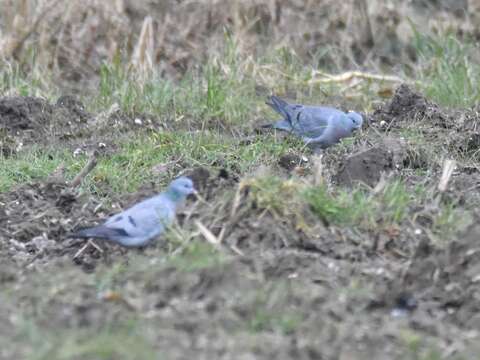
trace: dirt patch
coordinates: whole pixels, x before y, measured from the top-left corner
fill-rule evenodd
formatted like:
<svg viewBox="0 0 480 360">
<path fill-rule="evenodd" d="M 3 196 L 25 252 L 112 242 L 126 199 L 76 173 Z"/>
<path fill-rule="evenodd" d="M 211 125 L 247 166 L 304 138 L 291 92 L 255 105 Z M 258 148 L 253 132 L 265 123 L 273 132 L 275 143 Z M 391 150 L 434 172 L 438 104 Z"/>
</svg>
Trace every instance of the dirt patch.
<svg viewBox="0 0 480 360">
<path fill-rule="evenodd" d="M 346 159 L 344 161 L 334 179 L 340 185 L 347 186 L 351 186 L 356 183 L 360 182 L 372 187 L 376 185 L 380 179 L 383 173 L 387 173 L 393 170 L 393 153 L 387 149 L 379 147 L 375 147 L 350 156 Z"/>
<path fill-rule="evenodd" d="M 287 172 L 291 172 L 300 168 L 301 166 L 306 164 L 307 160 L 305 156 L 293 153 L 289 153 L 282 155 L 278 161 L 278 165 L 282 168 L 286 170 Z"/>
<path fill-rule="evenodd" d="M 73 150 L 89 152 L 94 149 L 102 152 L 111 151 L 120 136 L 126 136 L 126 134 L 152 131 L 161 131 L 165 128 L 164 123 L 156 117 L 145 114 L 139 114 L 127 115 L 115 107 L 105 112 L 93 115 L 87 112 L 83 104 L 73 96 L 65 95 L 58 98 L 54 105 L 43 99 L 30 97 L 8 97 L 0 98 L 0 147 L 5 154 L 13 154 L 18 149 L 31 146 L 50 145 L 57 143 L 62 143 Z"/>
<path fill-rule="evenodd" d="M 477 109 L 465 110 L 461 110 L 445 109 L 430 101 L 407 85 L 403 84 L 397 88 L 391 100 L 382 106 L 375 110 L 371 117 L 372 125 L 383 131 L 390 131 L 393 129 L 414 129 L 421 132 L 428 140 L 438 142 L 440 139 L 455 149 L 469 155 L 474 155 L 478 156 L 480 135 L 478 130 L 480 126 L 480 116 Z"/>
<path fill-rule="evenodd" d="M 0 125 L 11 133 L 19 136 L 21 132 L 28 133 L 28 138 L 35 140 L 41 139 L 41 136 L 50 135 L 57 137 L 65 137 L 72 136 L 72 132 L 79 132 L 81 125 L 86 123 L 90 115 L 83 110 L 83 105 L 78 101 L 70 97 L 64 96 L 59 99 L 56 105 L 51 104 L 45 100 L 39 98 L 27 97 L 8 97 L 0 99 Z"/>
<path fill-rule="evenodd" d="M 455 121 L 451 116 L 437 105 L 427 99 L 421 94 L 415 91 L 406 84 L 402 84 L 396 90 L 391 100 L 382 107 L 374 111 L 372 115 L 375 122 L 378 123 L 385 122 L 384 129 L 400 128 L 417 123 L 423 123 L 431 126 L 445 128 L 453 128 Z"/>
<path fill-rule="evenodd" d="M 188 169 L 182 174 L 191 178 L 194 183 L 194 186 L 204 199 L 209 201 L 216 200 L 218 196 L 222 196 L 225 191 L 232 188 L 238 182 L 238 178 L 225 169 L 209 169 L 200 166 L 193 169 Z"/>
<path fill-rule="evenodd" d="M 0 126 L 11 141 L 21 147 L 34 144 L 39 145 L 45 145 L 57 140 L 65 140 L 75 136 L 82 132 L 82 128 L 86 125 L 90 115 L 83 110 L 83 105 L 69 97 L 61 97 L 55 106 L 42 99 L 30 97 L 6 97 L 0 99 Z"/>
</svg>

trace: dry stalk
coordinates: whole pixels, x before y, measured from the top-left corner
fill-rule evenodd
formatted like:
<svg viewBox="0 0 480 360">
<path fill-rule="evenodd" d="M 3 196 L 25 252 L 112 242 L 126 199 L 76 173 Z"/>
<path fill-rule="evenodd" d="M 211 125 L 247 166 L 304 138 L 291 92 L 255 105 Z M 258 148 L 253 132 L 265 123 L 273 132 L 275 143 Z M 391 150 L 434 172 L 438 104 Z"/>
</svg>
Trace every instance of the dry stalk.
<svg viewBox="0 0 480 360">
<path fill-rule="evenodd" d="M 23 31 L 18 39 L 12 39 L 12 42 L 6 48 L 4 51 L 3 56 L 8 58 L 12 56 L 17 59 L 20 51 L 22 49 L 25 42 L 36 30 L 39 26 L 42 21 L 51 10 L 56 7 L 60 0 L 53 0 L 50 4 L 46 5 L 43 11 L 37 16 L 35 20 L 32 21 L 30 27 Z M 25 7 L 24 12 L 27 11 Z"/>
<path fill-rule="evenodd" d="M 240 183 L 237 188 L 232 206 L 230 216 L 231 218 L 235 215 L 238 208 L 240 204 L 241 198 L 242 197 L 241 193 L 243 189 L 243 187 L 241 183 Z"/>
<path fill-rule="evenodd" d="M 442 192 L 442 193 L 446 191 L 448 186 L 448 184 L 454 171 L 456 166 L 456 161 L 454 160 L 448 159 L 444 161 L 442 173 L 438 186 L 438 191 Z"/>
<path fill-rule="evenodd" d="M 384 75 L 368 73 L 357 71 L 350 71 L 337 75 L 329 74 L 316 70 L 314 70 L 312 75 L 322 77 L 317 79 L 313 79 L 308 82 L 310 85 L 315 84 L 321 84 L 339 82 L 347 82 L 354 79 L 361 79 L 381 81 L 392 82 L 406 82 L 402 78 L 392 75 Z"/>
<path fill-rule="evenodd" d="M 134 52 L 133 56 L 132 63 L 136 68 L 144 73 L 149 73 L 152 71 L 153 67 L 155 48 L 153 25 L 153 20 L 151 16 L 148 16 L 144 19 L 139 39 Z"/>
<path fill-rule="evenodd" d="M 324 180 L 323 175 L 323 171 L 324 167 L 322 162 L 323 154 L 319 154 L 321 155 L 315 156 L 313 157 L 312 162 L 313 160 L 314 174 L 314 186 L 318 186 L 322 184 Z"/>
<path fill-rule="evenodd" d="M 94 151 L 90 157 L 87 163 L 84 167 L 75 177 L 70 184 L 70 188 L 75 188 L 79 186 L 85 177 L 93 170 L 97 163 L 97 159 L 98 153 L 97 151 Z"/>
<path fill-rule="evenodd" d="M 220 241 L 208 228 L 203 225 L 200 221 L 196 220 L 195 223 L 200 232 L 210 244 L 216 246 L 220 245 L 221 242 Z"/>
<path fill-rule="evenodd" d="M 73 257 L 73 259 L 75 259 L 82 255 L 86 250 L 89 246 L 91 246 L 93 247 L 98 251 L 103 254 L 104 252 L 93 240 L 89 239 L 88 239 L 86 243 L 77 251 Z"/>
<path fill-rule="evenodd" d="M 378 182 L 373 189 L 372 192 L 373 195 L 376 195 L 382 192 L 385 188 L 387 184 L 387 178 L 384 172 L 382 172 L 380 176 L 380 178 Z"/>
</svg>

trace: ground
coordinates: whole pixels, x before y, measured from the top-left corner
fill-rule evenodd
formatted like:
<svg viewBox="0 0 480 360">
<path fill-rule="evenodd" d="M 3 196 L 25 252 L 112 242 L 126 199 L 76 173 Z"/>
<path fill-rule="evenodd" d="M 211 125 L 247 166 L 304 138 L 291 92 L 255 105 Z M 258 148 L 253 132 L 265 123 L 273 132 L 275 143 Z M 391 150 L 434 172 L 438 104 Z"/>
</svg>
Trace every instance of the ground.
<svg viewBox="0 0 480 360">
<path fill-rule="evenodd" d="M 468 41 L 453 34 L 417 35 L 411 45 L 403 39 L 402 56 L 415 55 L 400 79 L 379 81 L 370 76 L 348 82 L 318 82 L 312 71 L 325 63 L 277 48 L 263 58 L 241 54 L 236 40 L 227 36 L 225 48 L 211 57 L 185 56 L 165 80 L 165 72 L 146 77 L 115 61 L 103 63 L 84 93 L 61 74 L 68 86 L 40 85 L 31 76 L 4 71 L 0 101 L 0 359 L 182 359 L 186 358 L 259 359 L 473 359 L 479 351 L 480 321 L 480 119 L 477 74 L 480 66 L 472 59 Z M 76 228 L 96 224 L 108 216 L 162 190 L 173 177 L 190 175 L 201 196 L 188 198 L 167 234 L 143 249 L 126 249 L 100 240 L 79 254 L 86 241 L 66 237 Z M 353 136 L 318 154 L 292 136 L 261 127 L 276 117 L 263 102 L 273 92 L 292 101 L 327 104 L 364 113 L 364 127 Z M 259 33 L 278 42 L 295 12 L 287 6 L 281 21 L 260 6 L 249 9 L 260 15 L 270 14 Z M 74 179 L 93 157 L 97 165 L 76 185 Z M 376 57 L 377 64 L 389 65 L 396 53 Z M 341 52 L 341 67 L 349 68 L 350 53 Z M 291 40 L 299 53 L 312 46 L 310 36 L 304 49 L 298 49 L 298 39 Z M 360 58 L 368 53 L 369 45 L 362 44 Z M 218 39 L 218 31 L 207 28 L 213 39 Z M 387 46 L 377 37 L 374 48 Z M 375 66 L 362 73 L 373 74 L 379 69 Z M 129 14 L 142 20 L 138 9 Z M 307 10 L 298 11 L 309 19 Z"/>
</svg>

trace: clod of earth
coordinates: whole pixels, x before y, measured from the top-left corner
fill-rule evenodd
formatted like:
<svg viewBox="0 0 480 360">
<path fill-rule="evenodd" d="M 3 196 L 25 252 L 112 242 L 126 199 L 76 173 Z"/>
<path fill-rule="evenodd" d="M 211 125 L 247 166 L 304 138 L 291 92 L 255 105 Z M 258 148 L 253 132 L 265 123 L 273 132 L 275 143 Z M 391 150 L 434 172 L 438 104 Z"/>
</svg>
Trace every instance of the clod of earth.
<svg viewBox="0 0 480 360">
<path fill-rule="evenodd" d="M 381 178 L 382 173 L 386 173 L 393 170 L 393 153 L 387 149 L 381 147 L 377 147 L 362 151 L 346 158 L 343 162 L 334 178 L 339 185 L 346 186 L 351 186 L 359 182 L 363 183 L 371 187 L 375 186 Z"/>
</svg>

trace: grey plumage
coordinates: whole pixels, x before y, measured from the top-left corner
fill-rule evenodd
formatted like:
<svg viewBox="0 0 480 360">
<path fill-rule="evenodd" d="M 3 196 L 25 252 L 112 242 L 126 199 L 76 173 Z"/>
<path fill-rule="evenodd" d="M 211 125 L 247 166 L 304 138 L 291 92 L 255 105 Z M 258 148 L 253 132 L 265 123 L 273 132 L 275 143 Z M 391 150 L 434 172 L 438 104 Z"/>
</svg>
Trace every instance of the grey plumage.
<svg viewBox="0 0 480 360">
<path fill-rule="evenodd" d="M 89 228 L 82 229 L 68 235 L 69 237 L 86 238 L 102 238 L 119 244 L 128 247 L 137 247 L 145 245 L 163 233 L 166 227 L 174 220 L 177 207 L 189 194 L 196 193 L 192 180 L 187 177 L 180 177 L 170 183 L 165 192 L 145 200 L 109 218 L 101 225 Z"/>
<path fill-rule="evenodd" d="M 317 106 L 310 106 L 298 104 L 290 104 L 283 100 L 275 96 L 271 96 L 266 103 L 274 110 L 284 118 L 272 124 L 264 125 L 264 127 L 274 128 L 280 130 L 290 132 L 303 139 L 305 143 L 313 147 L 327 148 L 332 145 L 339 142 L 342 138 L 350 136 L 352 132 L 360 128 L 363 123 L 363 119 L 361 115 L 355 112 L 350 112 L 346 113 L 340 110 L 331 107 Z"/>
</svg>

